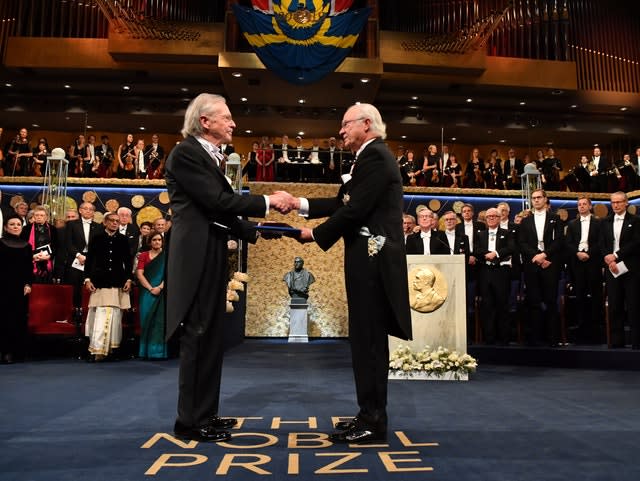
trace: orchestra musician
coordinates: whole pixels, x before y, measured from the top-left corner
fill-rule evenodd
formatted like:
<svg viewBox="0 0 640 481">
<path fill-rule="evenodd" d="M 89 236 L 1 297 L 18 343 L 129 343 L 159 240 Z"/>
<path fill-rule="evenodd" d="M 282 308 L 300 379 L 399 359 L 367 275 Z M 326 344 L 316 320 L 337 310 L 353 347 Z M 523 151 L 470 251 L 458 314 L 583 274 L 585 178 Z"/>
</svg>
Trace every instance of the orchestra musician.
<svg viewBox="0 0 640 481">
<path fill-rule="evenodd" d="M 11 144 L 8 150 L 8 172 L 10 172 L 12 176 L 25 176 L 29 175 L 29 169 L 30 165 L 29 158 L 33 156 L 28 137 L 28 130 L 25 128 L 21 128 L 19 132 Z"/>
<path fill-rule="evenodd" d="M 84 134 L 80 134 L 75 140 L 73 145 L 70 146 L 68 151 L 69 165 L 69 175 L 74 176 L 82 176 L 84 172 L 84 160 L 87 155 L 87 146 Z"/>
<path fill-rule="evenodd" d="M 96 151 L 96 160 L 97 164 L 91 169 L 95 172 L 97 177 L 102 178 L 108 178 L 112 177 L 113 171 L 113 163 L 115 158 L 114 151 L 109 142 L 109 137 L 106 135 L 101 135 L 101 144 Z"/>
<path fill-rule="evenodd" d="M 114 171 L 120 178 L 125 178 L 134 179 L 136 174 L 135 167 L 135 162 L 136 158 L 135 153 L 135 146 L 133 134 L 128 134 L 123 143 L 119 146 L 116 158 L 117 164 Z"/>
<path fill-rule="evenodd" d="M 156 179 L 163 178 L 165 155 L 163 147 L 159 143 L 159 138 L 157 134 L 152 134 L 152 142 L 144 147 L 144 171 L 146 174 L 146 178 L 151 179 Z M 140 174 L 140 178 L 144 178 L 142 171 Z"/>
<path fill-rule="evenodd" d="M 34 151 L 32 160 L 31 173 L 33 176 L 42 177 L 44 173 L 44 168 L 46 167 L 47 157 L 50 153 L 47 148 L 46 142 L 40 141 L 38 145 Z"/>
</svg>

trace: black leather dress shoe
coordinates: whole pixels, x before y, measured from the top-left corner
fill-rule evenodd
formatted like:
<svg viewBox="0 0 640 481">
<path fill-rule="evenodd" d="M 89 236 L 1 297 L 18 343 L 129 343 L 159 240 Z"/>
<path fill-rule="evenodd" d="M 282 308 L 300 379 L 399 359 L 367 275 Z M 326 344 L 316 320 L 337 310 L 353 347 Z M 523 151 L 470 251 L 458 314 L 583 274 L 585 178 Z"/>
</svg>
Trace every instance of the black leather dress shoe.
<svg viewBox="0 0 640 481">
<path fill-rule="evenodd" d="M 197 428 L 186 428 L 177 424 L 174 427 L 174 433 L 175 437 L 185 440 L 193 440 L 201 442 L 217 442 L 229 440 L 231 437 L 230 433 L 226 431 L 221 431 L 216 429 L 212 426 L 208 426 Z"/>
<path fill-rule="evenodd" d="M 237 424 L 237 419 L 233 418 L 221 418 L 216 415 L 210 417 L 208 421 L 210 426 L 217 429 L 229 429 Z"/>
<path fill-rule="evenodd" d="M 334 443 L 339 444 L 362 444 L 381 443 L 386 442 L 386 432 L 376 431 L 369 429 L 355 428 L 351 430 L 336 432 L 329 435 L 329 440 Z"/>
<path fill-rule="evenodd" d="M 348 421 L 341 421 L 337 422 L 334 426 L 334 428 L 340 431 L 344 431 L 354 429 L 356 426 L 357 420 L 357 416 Z"/>
</svg>

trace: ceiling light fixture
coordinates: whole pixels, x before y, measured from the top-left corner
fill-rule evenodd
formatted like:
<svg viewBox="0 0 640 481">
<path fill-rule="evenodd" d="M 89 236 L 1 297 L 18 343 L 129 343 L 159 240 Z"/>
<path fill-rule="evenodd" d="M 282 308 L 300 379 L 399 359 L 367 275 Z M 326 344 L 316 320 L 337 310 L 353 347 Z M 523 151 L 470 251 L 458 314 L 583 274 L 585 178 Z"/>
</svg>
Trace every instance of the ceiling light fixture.
<svg viewBox="0 0 640 481">
<path fill-rule="evenodd" d="M 188 88 L 184 87 L 183 86 L 180 90 L 183 92 L 188 92 L 189 90 Z"/>
<path fill-rule="evenodd" d="M 306 100 L 301 98 L 301 99 L 298 100 L 298 103 L 301 104 L 305 104 L 306 102 Z"/>
<path fill-rule="evenodd" d="M 14 85 L 10 83 L 5 83 L 5 86 L 7 87 L 11 87 Z"/>
<path fill-rule="evenodd" d="M 526 102 L 522 101 L 518 104 L 521 106 L 525 106 L 526 104 Z"/>
<path fill-rule="evenodd" d="M 144 126 L 140 126 L 139 129 L 139 130 L 144 131 L 145 129 L 145 127 Z"/>
<path fill-rule="evenodd" d="M 241 97 L 240 101 L 241 100 L 242 102 L 246 102 L 249 100 L 245 97 Z"/>
<path fill-rule="evenodd" d="M 620 107 L 620 111 L 624 111 L 623 112 L 628 110 L 628 107 Z"/>
<path fill-rule="evenodd" d="M 364 83 L 365 84 L 370 82 L 370 79 L 365 77 L 364 77 L 360 79 L 361 83 Z"/>
<path fill-rule="evenodd" d="M 416 101 L 416 99 L 417 101 L 419 97 L 417 96 L 412 96 L 411 99 L 412 100 Z"/>
<path fill-rule="evenodd" d="M 130 86 L 126 85 L 124 85 L 123 88 L 123 90 L 128 91 L 130 90 Z"/>
<path fill-rule="evenodd" d="M 473 99 L 472 98 L 468 98 L 467 97 L 466 102 L 469 103 L 473 102 Z"/>
<path fill-rule="evenodd" d="M 71 87 L 71 85 L 67 84 L 65 84 L 64 87 L 66 89 L 70 89 Z"/>
<path fill-rule="evenodd" d="M 242 73 L 238 72 L 233 72 L 232 75 L 233 77 L 238 78 L 242 77 Z"/>
</svg>

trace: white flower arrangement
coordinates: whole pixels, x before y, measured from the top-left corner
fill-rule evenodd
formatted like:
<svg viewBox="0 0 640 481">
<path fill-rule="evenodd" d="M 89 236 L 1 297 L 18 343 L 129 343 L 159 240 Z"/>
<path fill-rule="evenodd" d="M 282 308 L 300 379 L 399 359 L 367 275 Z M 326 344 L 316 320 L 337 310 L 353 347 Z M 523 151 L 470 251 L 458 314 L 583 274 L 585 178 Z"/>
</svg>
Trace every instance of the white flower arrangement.
<svg viewBox="0 0 640 481">
<path fill-rule="evenodd" d="M 472 372 L 475 372 L 477 365 L 477 360 L 468 354 L 461 355 L 456 351 L 452 351 L 441 346 L 434 350 L 427 346 L 421 351 L 416 353 L 412 351 L 410 347 L 403 345 L 399 345 L 390 355 L 389 366 L 391 373 L 406 376 L 411 376 L 418 373 L 427 373 L 441 378 L 450 372 L 455 380 Z"/>
</svg>

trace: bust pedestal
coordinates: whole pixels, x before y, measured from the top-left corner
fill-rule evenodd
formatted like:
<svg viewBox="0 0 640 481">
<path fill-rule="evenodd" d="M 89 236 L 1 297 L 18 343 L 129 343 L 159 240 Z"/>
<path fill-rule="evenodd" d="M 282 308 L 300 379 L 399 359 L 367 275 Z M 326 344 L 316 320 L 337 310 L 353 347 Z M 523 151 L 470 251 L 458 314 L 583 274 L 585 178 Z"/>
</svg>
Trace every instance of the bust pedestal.
<svg viewBox="0 0 640 481">
<path fill-rule="evenodd" d="M 293 343 L 308 343 L 308 305 L 305 300 L 302 302 L 296 302 L 296 299 L 292 299 L 290 305 L 290 324 L 288 342 Z"/>
</svg>

